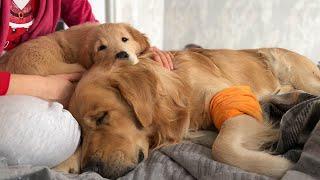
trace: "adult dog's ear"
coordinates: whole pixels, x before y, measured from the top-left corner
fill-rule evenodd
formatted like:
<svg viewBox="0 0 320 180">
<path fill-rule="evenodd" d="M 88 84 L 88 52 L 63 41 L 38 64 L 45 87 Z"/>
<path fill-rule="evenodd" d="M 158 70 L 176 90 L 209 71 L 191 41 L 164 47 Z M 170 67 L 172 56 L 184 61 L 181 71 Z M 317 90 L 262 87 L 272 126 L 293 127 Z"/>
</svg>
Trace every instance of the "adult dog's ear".
<svg viewBox="0 0 320 180">
<path fill-rule="evenodd" d="M 145 34 L 142 33 L 137 30 L 128 24 L 123 24 L 123 25 L 132 36 L 136 42 L 140 45 L 140 49 L 139 54 L 143 53 L 144 52 L 150 48 L 150 44 L 148 39 Z"/>
<path fill-rule="evenodd" d="M 135 115 L 143 127 L 147 127 L 152 124 L 152 121 L 154 117 L 155 106 L 157 102 L 157 85 L 156 87 L 157 80 L 154 75 L 150 72 L 145 73 L 136 71 L 134 73 L 124 72 L 120 74 L 117 78 L 111 81 L 111 86 L 117 89 L 120 93 L 129 106 L 131 106 L 134 111 Z"/>
</svg>

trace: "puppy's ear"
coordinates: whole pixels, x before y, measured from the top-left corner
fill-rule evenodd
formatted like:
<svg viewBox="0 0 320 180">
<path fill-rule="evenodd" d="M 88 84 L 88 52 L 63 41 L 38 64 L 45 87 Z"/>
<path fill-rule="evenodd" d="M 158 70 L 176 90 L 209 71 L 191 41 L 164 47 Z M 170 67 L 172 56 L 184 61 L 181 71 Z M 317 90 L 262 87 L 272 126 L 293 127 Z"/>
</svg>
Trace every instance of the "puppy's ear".
<svg viewBox="0 0 320 180">
<path fill-rule="evenodd" d="M 84 41 L 81 45 L 80 51 L 79 54 L 79 63 L 87 69 L 89 69 L 92 65 L 94 62 L 94 55 L 95 51 L 94 47 L 96 42 L 97 30 L 98 24 L 89 24 L 86 26 L 84 26 L 86 31 L 84 31 L 80 34 L 83 36 L 85 36 Z M 79 46 L 78 43 L 77 46 Z"/>
<path fill-rule="evenodd" d="M 79 63 L 87 69 L 88 69 L 92 66 L 93 62 L 93 48 L 88 45 L 90 43 L 84 43 L 84 44 L 81 49 L 79 53 L 80 55 L 79 54 L 80 60 L 79 58 Z"/>
<path fill-rule="evenodd" d="M 127 30 L 132 36 L 136 42 L 140 45 L 140 50 L 139 54 L 143 53 L 144 52 L 150 48 L 150 44 L 148 38 L 145 36 L 146 35 L 140 32 L 139 31 L 128 24 L 123 24 L 124 26 Z"/>
<path fill-rule="evenodd" d="M 147 127 L 151 125 L 153 120 L 155 107 L 157 96 L 156 84 L 157 80 L 154 75 L 150 72 L 151 73 L 144 73 L 138 72 L 130 73 L 128 71 L 121 73 L 115 80 L 111 81 L 112 85 L 111 86 L 117 89 L 120 93 L 129 106 L 131 106 L 134 111 L 135 115 L 143 127 Z"/>
</svg>

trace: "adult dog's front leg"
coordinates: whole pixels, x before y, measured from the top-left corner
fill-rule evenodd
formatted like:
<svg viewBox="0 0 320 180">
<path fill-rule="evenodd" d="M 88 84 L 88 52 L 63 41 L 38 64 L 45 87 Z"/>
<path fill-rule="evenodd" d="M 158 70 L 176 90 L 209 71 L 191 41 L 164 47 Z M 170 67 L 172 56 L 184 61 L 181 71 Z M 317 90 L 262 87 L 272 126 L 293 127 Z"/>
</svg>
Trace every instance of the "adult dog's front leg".
<svg viewBox="0 0 320 180">
<path fill-rule="evenodd" d="M 214 143 L 212 148 L 213 158 L 218 161 L 231 165 L 235 166 L 248 171 L 266 175 L 278 178 L 284 175 L 284 173 L 293 165 L 290 161 L 284 158 L 277 156 L 271 155 L 265 152 L 259 151 L 259 147 L 266 141 L 272 141 L 276 135 L 273 129 L 259 122 L 251 116 L 245 115 L 240 115 L 229 119 L 224 123 Z"/>
</svg>

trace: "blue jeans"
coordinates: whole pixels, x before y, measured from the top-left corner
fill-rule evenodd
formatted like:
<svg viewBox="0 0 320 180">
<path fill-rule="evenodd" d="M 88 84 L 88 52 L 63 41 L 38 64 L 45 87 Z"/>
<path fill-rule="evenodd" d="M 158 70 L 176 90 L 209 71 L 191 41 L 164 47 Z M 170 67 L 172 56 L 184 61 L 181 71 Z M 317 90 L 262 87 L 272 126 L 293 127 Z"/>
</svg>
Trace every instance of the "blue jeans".
<svg viewBox="0 0 320 180">
<path fill-rule="evenodd" d="M 67 110 L 63 109 L 62 105 L 56 102 L 48 102 L 35 97 L 25 96 L 0 96 L 0 157 L 6 158 L 8 165 L 22 165 L 26 164 L 36 166 L 46 166 L 53 167 L 64 161 L 74 153 L 80 141 L 80 128 L 77 122 Z"/>
</svg>

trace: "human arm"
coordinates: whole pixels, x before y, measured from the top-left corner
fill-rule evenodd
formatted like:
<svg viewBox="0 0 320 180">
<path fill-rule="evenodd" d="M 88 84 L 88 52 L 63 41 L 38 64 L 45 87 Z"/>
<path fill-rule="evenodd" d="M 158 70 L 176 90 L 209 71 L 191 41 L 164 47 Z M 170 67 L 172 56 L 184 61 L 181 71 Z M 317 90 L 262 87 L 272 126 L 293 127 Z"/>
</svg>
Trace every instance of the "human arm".
<svg viewBox="0 0 320 180">
<path fill-rule="evenodd" d="M 63 74 L 46 76 L 28 75 L 15 74 L 11 74 L 9 85 L 7 90 L 6 95 L 26 95 L 38 97 L 50 101 L 56 101 L 61 103 L 67 105 L 72 94 L 74 89 L 73 81 L 78 81 L 81 77 L 81 73 L 74 73 L 72 74 Z"/>
<path fill-rule="evenodd" d="M 62 0 L 61 3 L 61 17 L 68 26 L 71 26 L 81 24 L 87 22 L 97 22 L 92 11 L 92 9 L 90 3 L 89 4 L 88 0 Z"/>
</svg>

